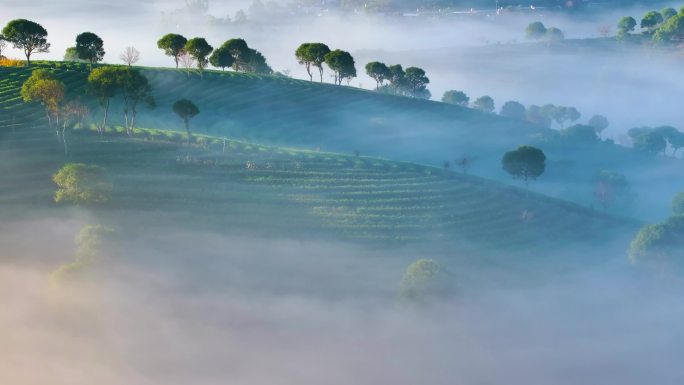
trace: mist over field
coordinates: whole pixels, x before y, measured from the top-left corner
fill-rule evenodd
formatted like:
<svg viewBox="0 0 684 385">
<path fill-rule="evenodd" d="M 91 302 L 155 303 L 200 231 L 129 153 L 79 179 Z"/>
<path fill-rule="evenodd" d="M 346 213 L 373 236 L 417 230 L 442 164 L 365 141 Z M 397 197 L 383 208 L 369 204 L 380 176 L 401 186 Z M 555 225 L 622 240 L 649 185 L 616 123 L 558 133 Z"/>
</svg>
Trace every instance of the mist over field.
<svg viewBox="0 0 684 385">
<path fill-rule="evenodd" d="M 618 20 L 630 14 L 637 24 L 646 12 L 672 6 L 684 21 L 684 3 L 628 1 L 582 2 L 588 8 L 568 9 L 566 5 L 493 9 L 496 5 L 437 8 L 431 5 L 381 12 L 353 0 L 322 2 L 210 0 L 204 10 L 201 1 L 163 0 L 0 0 L 0 30 L 13 19 L 28 18 L 48 30 L 49 53 L 35 52 L 28 64 L 22 51 L 7 45 L 0 57 L 0 385 L 273 385 L 419 385 L 558 384 L 681 385 L 684 378 L 679 362 L 684 352 L 684 264 L 684 115 L 681 110 L 684 29 L 668 43 L 656 44 L 638 29 L 616 38 Z M 254 66 L 255 55 L 229 69 L 195 68 L 196 62 L 176 68 L 173 57 L 156 46 L 167 32 L 204 38 L 216 49 L 230 38 L 243 38 L 267 59 L 267 71 Z M 312 80 L 294 55 L 303 42 L 320 42 L 353 55 L 357 75 L 336 84 L 328 55 L 321 85 L 314 65 Z M 379 88 L 363 67 L 373 61 L 424 68 L 431 97 L 407 87 L 392 71 Z M 104 60 L 64 59 L 65 52 L 85 30 L 104 40 Z M 526 27 L 536 20 L 561 29 L 566 38 L 558 45 L 548 36 L 536 41 L 526 39 Z M 140 61 L 125 67 L 118 56 L 130 45 L 140 51 Z M 470 102 L 441 102 L 444 92 L 464 90 Z M 499 112 L 506 100 L 523 103 L 515 116 Z M 184 40 L 178 55 L 194 51 Z M 491 95 L 494 109 L 477 98 Z"/>
</svg>

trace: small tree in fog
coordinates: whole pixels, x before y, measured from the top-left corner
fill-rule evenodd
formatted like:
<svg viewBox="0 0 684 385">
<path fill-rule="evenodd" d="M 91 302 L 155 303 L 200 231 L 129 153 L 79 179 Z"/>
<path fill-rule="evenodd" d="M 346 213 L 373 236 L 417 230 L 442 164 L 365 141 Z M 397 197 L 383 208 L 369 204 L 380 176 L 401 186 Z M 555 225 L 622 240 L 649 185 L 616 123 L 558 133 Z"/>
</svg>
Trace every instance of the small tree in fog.
<svg viewBox="0 0 684 385">
<path fill-rule="evenodd" d="M 133 129 L 134 129 L 138 111 L 137 108 L 140 102 L 146 102 L 147 106 L 151 108 L 155 106 L 155 102 L 152 96 L 152 89 L 147 78 L 138 71 L 130 68 L 124 68 L 119 70 L 119 81 L 121 89 L 121 93 L 124 101 L 124 117 L 125 127 L 128 135 L 133 135 Z"/>
<path fill-rule="evenodd" d="M 450 281 L 449 277 L 440 264 L 433 260 L 429 259 L 418 259 L 407 268 L 402 279 L 400 293 L 402 299 L 420 303 L 433 299 L 446 296 L 452 293 L 454 285 Z"/>
<path fill-rule="evenodd" d="M 172 108 L 175 113 L 182 119 L 186 131 L 188 136 L 188 140 L 189 142 L 191 137 L 190 124 L 190 120 L 201 112 L 195 104 L 190 101 L 186 99 L 182 99 L 175 102 Z"/>
<path fill-rule="evenodd" d="M 562 41 L 566 38 L 564 34 L 560 29 L 553 27 L 547 29 L 546 34 L 546 38 L 549 43 L 557 43 Z"/>
<path fill-rule="evenodd" d="M 70 163 L 61 168 L 53 177 L 53 180 L 58 187 L 54 197 L 55 202 L 70 202 L 78 204 L 97 204 L 106 202 L 111 198 L 112 188 L 112 184 L 101 167 L 79 163 Z"/>
<path fill-rule="evenodd" d="M 442 102 L 462 106 L 467 108 L 470 98 L 462 91 L 455 90 L 451 90 L 444 93 L 442 98 Z"/>
<path fill-rule="evenodd" d="M 91 67 L 96 63 L 103 60 L 105 53 L 103 40 L 96 34 L 89 32 L 80 33 L 76 38 L 76 50 L 79 58 L 89 62 Z"/>
<path fill-rule="evenodd" d="M 547 32 L 546 28 L 542 22 L 537 21 L 529 24 L 526 29 L 526 38 L 532 40 L 540 40 L 545 38 Z"/>
<path fill-rule="evenodd" d="M 483 96 L 479 98 L 474 101 L 473 105 L 474 107 L 479 110 L 484 112 L 491 113 L 494 111 L 495 107 L 493 98 L 489 96 Z"/>
<path fill-rule="evenodd" d="M 140 53 L 136 48 L 131 46 L 132 47 L 127 47 L 124 51 L 119 57 L 124 63 L 130 67 L 134 64 L 138 62 L 140 59 Z"/>
<path fill-rule="evenodd" d="M 506 152 L 502 159 L 502 167 L 507 172 L 515 179 L 521 179 L 528 188 L 530 181 L 535 180 L 544 173 L 546 157 L 542 150 L 528 145 L 523 145 L 512 151 Z"/>
<path fill-rule="evenodd" d="M 624 175 L 616 172 L 601 170 L 594 176 L 595 188 L 595 197 L 599 204 L 606 208 L 620 198 L 627 196 L 629 189 L 629 183 Z"/>
<path fill-rule="evenodd" d="M 158 48 L 164 50 L 164 53 L 168 56 L 173 57 L 177 68 L 179 67 L 180 56 L 184 53 L 184 49 L 187 42 L 187 40 L 184 36 L 177 34 L 171 34 L 164 35 L 157 43 Z"/>
<path fill-rule="evenodd" d="M 516 101 L 507 101 L 501 108 L 499 115 L 505 117 L 518 120 L 526 120 L 526 110 L 525 106 L 520 103 Z"/>
<path fill-rule="evenodd" d="M 652 155 L 656 155 L 665 151 L 667 147 L 667 142 L 665 138 L 661 133 L 654 130 L 651 130 L 647 132 L 642 134 L 635 137 L 633 145 L 636 150 L 646 154 Z"/>
<path fill-rule="evenodd" d="M 634 263 L 641 263 L 652 266 L 660 270 L 668 267 L 672 265 L 681 265 L 684 246 L 684 215 L 674 215 L 666 221 L 662 223 L 645 225 L 639 232 L 630 244 L 629 251 L 630 260 Z"/>
<path fill-rule="evenodd" d="M 119 68 L 108 66 L 92 70 L 88 77 L 89 92 L 97 97 L 104 112 L 102 124 L 97 125 L 99 131 L 101 134 L 107 126 L 109 110 L 111 99 L 117 95 L 121 90 L 121 83 L 119 77 Z"/>
<path fill-rule="evenodd" d="M 641 20 L 640 25 L 641 28 L 646 30 L 644 34 L 652 35 L 655 30 L 662 24 L 664 20 L 662 15 L 656 11 L 648 11 Z"/>
<path fill-rule="evenodd" d="M 593 115 L 588 122 L 588 125 L 592 126 L 596 131 L 599 135 L 609 126 L 609 122 L 607 118 L 601 115 Z"/>
<path fill-rule="evenodd" d="M 365 66 L 365 68 L 367 75 L 376 81 L 376 88 L 379 88 L 383 85 L 384 81 L 389 80 L 391 76 L 391 72 L 389 68 L 386 64 L 376 61 L 370 62 Z"/>
</svg>

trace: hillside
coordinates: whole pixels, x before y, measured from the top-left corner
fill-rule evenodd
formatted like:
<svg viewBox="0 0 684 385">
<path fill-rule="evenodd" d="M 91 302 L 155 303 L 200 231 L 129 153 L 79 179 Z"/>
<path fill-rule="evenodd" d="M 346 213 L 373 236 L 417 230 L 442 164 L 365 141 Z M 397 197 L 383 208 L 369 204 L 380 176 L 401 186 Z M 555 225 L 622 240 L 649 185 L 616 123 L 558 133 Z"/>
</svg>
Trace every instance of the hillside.
<svg viewBox="0 0 684 385">
<path fill-rule="evenodd" d="M 621 230 L 632 228 L 632 223 L 575 205 L 483 179 L 438 168 L 369 157 L 267 146 L 209 136 L 196 136 L 192 144 L 186 144 L 187 137 L 181 133 L 159 129 L 138 129 L 132 139 L 118 130 L 109 130 L 103 137 L 87 128 L 68 133 L 68 156 L 54 134 L 45 128 L 40 106 L 23 104 L 16 96 L 24 74 L 16 71 L 13 76 L 3 77 L 0 94 L 2 138 L 0 171 L 5 176 L 0 183 L 0 204 L 7 215 L 26 216 L 34 210 L 61 210 L 51 201 L 55 188 L 50 179 L 51 174 L 68 162 L 81 162 L 103 166 L 114 183 L 114 197 L 109 204 L 91 211 L 104 222 L 148 224 L 177 223 L 195 229 L 208 228 L 229 233 L 256 233 L 287 236 L 390 242 L 428 242 L 438 239 L 480 249 L 526 253 L 566 242 L 588 245 L 609 240 Z M 84 76 L 77 72 L 65 72 L 61 76 L 68 84 Z"/>
</svg>

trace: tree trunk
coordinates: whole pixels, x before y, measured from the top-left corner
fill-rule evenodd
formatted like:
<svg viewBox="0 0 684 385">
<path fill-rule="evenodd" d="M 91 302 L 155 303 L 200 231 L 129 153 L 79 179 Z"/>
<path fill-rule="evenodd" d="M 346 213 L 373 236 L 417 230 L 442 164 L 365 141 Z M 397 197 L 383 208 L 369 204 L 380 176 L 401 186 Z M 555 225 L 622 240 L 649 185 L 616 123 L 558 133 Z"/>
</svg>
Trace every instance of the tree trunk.
<svg viewBox="0 0 684 385">
<path fill-rule="evenodd" d="M 189 120 L 188 118 L 184 118 L 184 123 L 185 127 L 188 137 L 188 144 L 192 143 L 191 142 L 192 135 L 190 131 L 189 124 Z"/>
<path fill-rule="evenodd" d="M 105 101 L 104 111 L 103 126 L 102 126 L 100 134 L 102 134 L 106 128 L 107 124 L 110 101 L 108 98 L 106 102 Z"/>
<path fill-rule="evenodd" d="M 323 67 L 321 66 L 319 67 L 320 79 L 320 83 L 323 83 Z"/>
<path fill-rule="evenodd" d="M 310 81 L 314 81 L 312 79 L 312 74 L 310 68 L 310 63 L 306 63 L 306 69 L 309 76 L 310 77 Z"/>
</svg>

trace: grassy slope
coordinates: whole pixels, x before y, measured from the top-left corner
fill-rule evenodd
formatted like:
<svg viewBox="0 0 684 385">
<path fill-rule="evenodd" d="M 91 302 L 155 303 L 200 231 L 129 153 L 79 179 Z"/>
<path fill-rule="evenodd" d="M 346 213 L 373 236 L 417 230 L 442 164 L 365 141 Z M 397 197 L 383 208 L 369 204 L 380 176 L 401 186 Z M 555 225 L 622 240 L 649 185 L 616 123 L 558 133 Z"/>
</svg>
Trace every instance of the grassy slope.
<svg viewBox="0 0 684 385">
<path fill-rule="evenodd" d="M 632 225 L 621 220 L 564 202 L 478 178 L 444 171 L 436 168 L 372 158 L 256 145 L 232 140 L 227 141 L 224 153 L 222 138 L 204 137 L 201 145 L 184 145 L 181 134 L 159 130 L 139 130 L 133 139 L 113 132 L 101 137 L 87 130 L 73 132 L 69 137 L 70 152 L 66 157 L 54 134 L 45 130 L 40 106 L 22 104 L 17 90 L 29 71 L 0 69 L 0 127 L 3 131 L 0 173 L 9 176 L 0 182 L 0 203 L 5 211 L 22 203 L 34 207 L 49 207 L 53 188 L 49 175 L 68 160 L 98 164 L 108 169 L 116 187 L 115 199 L 109 206 L 96 210 L 101 217 L 116 218 L 126 212 L 147 223 L 160 220 L 185 221 L 191 226 L 209 226 L 227 231 L 258 231 L 304 237 L 308 235 L 380 240 L 415 240 L 437 239 L 461 241 L 500 250 L 536 250 L 561 241 L 587 243 L 607 238 L 605 229 L 621 229 Z M 77 88 L 83 74 L 68 72 L 59 75 L 72 88 Z"/>
</svg>

